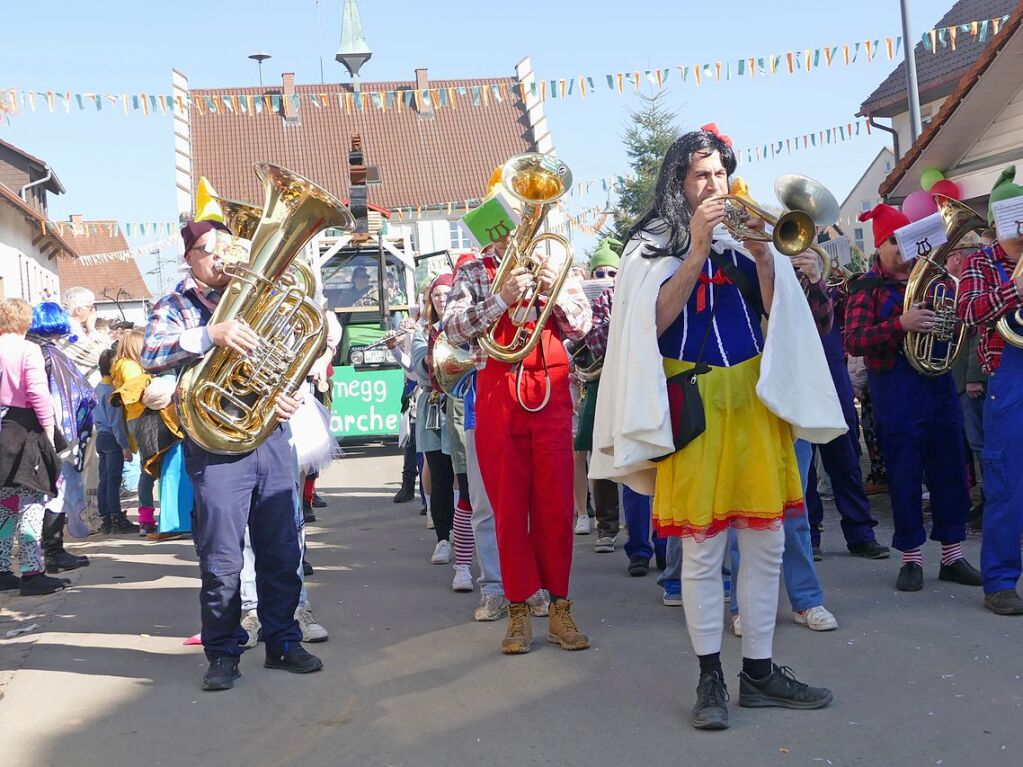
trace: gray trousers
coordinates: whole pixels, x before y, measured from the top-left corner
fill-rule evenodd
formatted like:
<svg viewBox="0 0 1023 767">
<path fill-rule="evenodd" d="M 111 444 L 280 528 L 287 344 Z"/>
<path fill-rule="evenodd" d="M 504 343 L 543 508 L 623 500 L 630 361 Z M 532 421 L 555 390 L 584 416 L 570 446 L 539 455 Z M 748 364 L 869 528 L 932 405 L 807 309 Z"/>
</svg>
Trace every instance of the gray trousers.
<svg viewBox="0 0 1023 767">
<path fill-rule="evenodd" d="M 504 594 L 497 543 L 494 513 L 483 483 L 475 445 L 475 429 L 467 429 L 465 433 L 466 460 L 470 499 L 473 509 L 471 519 L 480 571 L 479 583 L 481 594 L 503 596 Z"/>
</svg>

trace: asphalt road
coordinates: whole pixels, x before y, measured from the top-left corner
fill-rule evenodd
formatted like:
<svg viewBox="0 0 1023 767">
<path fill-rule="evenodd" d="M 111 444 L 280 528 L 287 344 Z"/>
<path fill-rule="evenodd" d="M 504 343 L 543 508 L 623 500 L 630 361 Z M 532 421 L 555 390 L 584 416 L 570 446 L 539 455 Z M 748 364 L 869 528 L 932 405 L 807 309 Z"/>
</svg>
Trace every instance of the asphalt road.
<svg viewBox="0 0 1023 767">
<path fill-rule="evenodd" d="M 93 556 L 93 565 L 74 574 L 75 588 L 41 600 L 0 595 L 0 759 L 6 767 L 121 765 L 329 765 L 425 767 L 456 765 L 557 765 L 587 767 L 657 765 L 1023 765 L 1021 619 L 996 617 L 981 608 L 981 591 L 937 581 L 938 549 L 926 547 L 924 592 L 904 595 L 893 589 L 899 560 L 872 562 L 847 557 L 833 510 L 828 520 L 820 573 L 840 630 L 818 634 L 793 624 L 783 595 L 775 646 L 776 661 L 792 666 L 802 680 L 833 688 L 836 702 L 823 711 L 745 710 L 736 706 L 740 641 L 727 635 L 722 654 L 733 697 L 730 731 L 698 733 L 685 724 L 698 676 L 680 609 L 663 607 L 654 577 L 628 578 L 624 553 L 593 554 L 593 536 L 577 537 L 573 584 L 577 622 L 592 637 L 592 650 L 570 654 L 544 642 L 543 620 L 536 621 L 533 653 L 507 658 L 498 651 L 504 623 L 480 624 L 471 621 L 477 596 L 450 592 L 451 568 L 428 564 L 434 541 L 413 503 L 395 507 L 390 500 L 400 474 L 400 459 L 392 450 L 353 449 L 326 472 L 319 487 L 330 503 L 309 531 L 310 559 L 318 571 L 308 580 L 315 611 L 332 634 L 328 643 L 309 646 L 327 663 L 324 672 L 304 677 L 263 669 L 259 647 L 243 658 L 242 677 L 232 692 L 209 694 L 198 690 L 205 661 L 199 648 L 182 646 L 182 639 L 198 630 L 197 575 L 191 542 L 92 537 L 74 548 Z M 966 553 L 976 564 L 980 541 L 971 538 Z M 884 512 L 879 537 L 890 538 L 890 520 Z M 7 638 L 7 632 L 34 625 L 30 632 Z"/>
</svg>

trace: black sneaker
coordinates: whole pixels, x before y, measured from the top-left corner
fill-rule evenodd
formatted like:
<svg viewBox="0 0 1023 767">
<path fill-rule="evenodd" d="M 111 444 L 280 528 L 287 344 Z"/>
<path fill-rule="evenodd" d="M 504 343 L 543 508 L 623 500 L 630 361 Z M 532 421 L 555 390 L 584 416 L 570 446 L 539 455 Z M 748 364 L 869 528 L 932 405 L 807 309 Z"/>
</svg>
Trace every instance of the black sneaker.
<svg viewBox="0 0 1023 767">
<path fill-rule="evenodd" d="M 415 496 L 415 490 L 413 485 L 409 484 L 407 485 L 403 484 L 401 488 L 396 493 L 392 500 L 395 504 L 409 502 L 413 500 Z"/>
<path fill-rule="evenodd" d="M 310 576 L 314 574 L 314 570 L 313 566 L 304 559 L 302 560 L 303 572 L 303 576 Z"/>
<path fill-rule="evenodd" d="M 20 596 L 37 596 L 48 595 L 62 590 L 71 585 L 70 579 L 64 578 L 54 578 L 41 573 L 34 575 L 23 575 L 20 582 L 19 590 Z"/>
<path fill-rule="evenodd" d="M 235 656 L 216 656 L 211 661 L 208 669 L 202 680 L 202 690 L 207 691 L 220 691 L 232 689 L 234 685 L 234 681 L 241 676 L 238 666 L 239 658 Z"/>
<path fill-rule="evenodd" d="M 900 569 L 896 586 L 898 591 L 921 591 L 923 587 L 923 570 L 921 565 L 916 563 L 905 563 Z"/>
<path fill-rule="evenodd" d="M 641 577 L 647 575 L 649 571 L 649 558 L 642 556 L 637 556 L 630 558 L 628 568 L 629 575 L 635 577 Z"/>
<path fill-rule="evenodd" d="M 883 546 L 874 540 L 865 543 L 849 545 L 848 548 L 850 555 L 858 557 L 877 560 L 890 558 L 890 547 Z"/>
<path fill-rule="evenodd" d="M 814 562 L 818 562 L 823 561 L 823 556 L 821 550 L 819 546 L 812 546 L 812 557 Z"/>
<path fill-rule="evenodd" d="M 314 492 L 312 497 L 312 501 L 311 505 L 315 508 L 324 508 L 328 505 L 326 501 L 320 496 Z"/>
<path fill-rule="evenodd" d="M 19 589 L 20 583 L 19 578 L 9 571 L 0 572 L 0 591 L 16 590 Z"/>
<path fill-rule="evenodd" d="M 697 691 L 697 701 L 689 716 L 689 722 L 696 729 L 719 730 L 725 729 L 729 726 L 728 717 L 728 712 L 726 704 L 729 699 L 726 685 L 720 672 L 715 671 L 701 673 Z"/>
<path fill-rule="evenodd" d="M 964 558 L 960 558 L 949 565 L 941 565 L 939 572 L 939 580 L 954 582 L 963 585 L 979 587 L 983 585 L 983 578 L 980 572 L 975 568 Z"/>
<path fill-rule="evenodd" d="M 303 502 L 303 519 L 304 523 L 311 523 L 317 521 L 317 517 L 313 511 L 311 504 Z"/>
<path fill-rule="evenodd" d="M 315 672 L 324 668 L 321 660 L 307 651 L 299 644 L 285 652 L 278 654 L 267 653 L 264 666 L 269 669 L 286 670 L 293 673 L 304 674 Z"/>
<path fill-rule="evenodd" d="M 96 531 L 100 534 L 110 534 L 112 529 L 112 522 L 110 517 L 102 517 L 98 530 Z"/>
<path fill-rule="evenodd" d="M 739 705 L 745 707 L 779 707 L 791 709 L 818 709 L 827 706 L 833 699 L 833 693 L 825 688 L 816 688 L 797 681 L 789 667 L 772 664 L 773 669 L 771 674 L 763 680 L 754 680 L 744 672 L 739 674 L 740 684 Z"/>
<path fill-rule="evenodd" d="M 139 531 L 139 527 L 128 519 L 123 515 L 111 518 L 109 532 L 112 534 L 130 534 L 137 535 Z"/>
<path fill-rule="evenodd" d="M 1012 616 L 1017 615 L 1023 615 L 1023 599 L 1015 589 L 1006 590 L 985 594 L 984 601 L 984 607 L 998 615 Z"/>
</svg>

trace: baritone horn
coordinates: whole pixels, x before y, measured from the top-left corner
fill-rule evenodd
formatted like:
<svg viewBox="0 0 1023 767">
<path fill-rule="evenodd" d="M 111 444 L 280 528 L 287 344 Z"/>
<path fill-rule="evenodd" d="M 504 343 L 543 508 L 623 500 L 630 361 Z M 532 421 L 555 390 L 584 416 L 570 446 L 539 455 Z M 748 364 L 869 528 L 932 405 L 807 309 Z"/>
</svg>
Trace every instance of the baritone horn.
<svg viewBox="0 0 1023 767">
<path fill-rule="evenodd" d="M 492 282 L 491 294 L 499 293 L 511 271 L 520 267 L 526 269 L 532 278 L 534 286 L 515 307 L 509 308 L 508 314 L 515 329 L 510 339 L 499 341 L 496 334 L 497 323 L 479 338 L 480 345 L 488 355 L 498 361 L 513 364 L 521 361 L 530 354 L 540 340 L 541 332 L 551 316 L 559 293 L 571 270 L 573 261 L 572 246 L 565 237 L 551 233 L 537 234 L 552 205 L 571 188 L 572 174 L 567 165 L 550 154 L 526 153 L 510 158 L 501 169 L 501 183 L 508 193 L 523 204 L 521 220 L 514 232 Z M 545 241 L 560 244 L 565 251 L 564 258 L 545 304 L 540 308 L 539 275 L 548 261 L 535 252 Z M 536 309 L 539 313 L 532 328 L 526 327 Z"/>
<path fill-rule="evenodd" d="M 321 308 L 312 299 L 316 284 L 312 269 L 301 260 L 300 252 L 314 235 L 327 227 L 354 229 L 354 219 L 346 207 L 317 185 L 288 170 L 266 163 L 253 166 L 265 189 L 265 203 L 258 222 L 251 233 L 251 246 L 247 264 L 225 263 L 223 269 L 231 278 L 210 320 L 210 325 L 232 319 L 244 320 L 261 339 L 256 349 L 244 356 L 228 348 L 213 347 L 198 363 L 183 371 L 177 386 L 177 408 L 181 426 L 192 440 L 209 452 L 224 454 L 246 453 L 258 447 L 276 427 L 275 400 L 279 394 L 292 395 L 304 382 L 309 370 L 324 348 L 327 330 Z"/>
<path fill-rule="evenodd" d="M 907 332 L 904 341 L 904 349 L 907 360 L 915 370 L 926 376 L 937 376 L 949 372 L 965 346 L 964 341 L 967 328 L 958 318 L 957 313 L 960 280 L 948 272 L 947 260 L 970 233 L 987 227 L 984 219 L 966 205 L 944 195 L 933 195 L 943 222 L 947 238 L 947 242 L 932 251 L 918 256 L 908 279 L 903 306 L 905 312 L 920 302 L 936 313 L 935 327 L 929 332 Z"/>
</svg>

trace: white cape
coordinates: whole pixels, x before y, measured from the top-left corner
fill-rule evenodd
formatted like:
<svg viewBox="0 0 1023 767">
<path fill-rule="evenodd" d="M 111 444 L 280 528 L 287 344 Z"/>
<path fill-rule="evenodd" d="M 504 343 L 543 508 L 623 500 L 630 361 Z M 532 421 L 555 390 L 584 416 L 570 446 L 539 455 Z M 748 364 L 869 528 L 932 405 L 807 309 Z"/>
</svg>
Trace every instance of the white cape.
<svg viewBox="0 0 1023 767">
<path fill-rule="evenodd" d="M 645 258 L 643 254 L 666 243 L 667 234 L 659 235 L 646 231 L 630 240 L 624 251 L 617 278 L 606 353 L 597 400 L 589 476 L 623 482 L 638 493 L 653 494 L 656 465 L 651 461 L 673 451 L 666 385 L 655 325 L 655 306 L 660 287 L 677 269 L 682 261 L 672 257 Z M 795 437 L 824 444 L 846 432 L 847 427 L 814 321 L 790 260 L 775 251 L 776 271 L 772 307 L 767 329 L 757 393 L 767 409 L 792 426 Z M 714 250 L 731 249 L 750 257 L 741 245 L 720 231 L 715 233 Z"/>
</svg>

